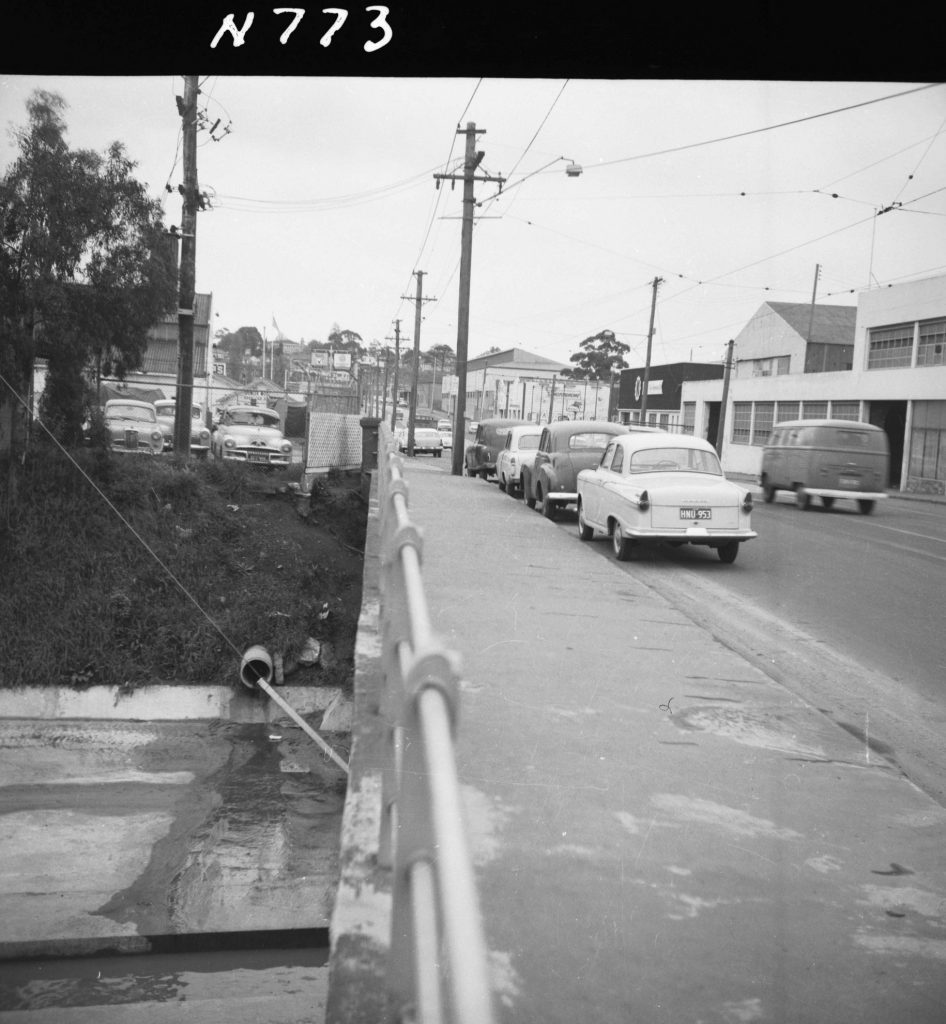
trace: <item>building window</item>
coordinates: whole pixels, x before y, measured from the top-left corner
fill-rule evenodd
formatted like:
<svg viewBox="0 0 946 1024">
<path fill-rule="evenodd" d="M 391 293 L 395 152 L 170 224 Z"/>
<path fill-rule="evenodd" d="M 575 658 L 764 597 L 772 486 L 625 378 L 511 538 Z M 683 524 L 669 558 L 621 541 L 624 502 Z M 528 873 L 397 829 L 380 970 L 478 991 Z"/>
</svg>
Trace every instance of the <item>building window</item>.
<svg viewBox="0 0 946 1024">
<path fill-rule="evenodd" d="M 860 417 L 860 405 L 859 401 L 833 401 L 831 404 L 831 417 L 837 419 L 855 421 L 859 421 Z"/>
<path fill-rule="evenodd" d="M 782 422 L 800 419 L 800 403 L 796 401 L 794 402 L 783 402 L 781 401 L 777 403 L 777 409 L 776 422 Z"/>
<path fill-rule="evenodd" d="M 827 401 L 804 401 L 803 406 L 802 419 L 820 419 L 827 418 L 828 412 L 828 405 Z"/>
<path fill-rule="evenodd" d="M 946 401 L 918 401 L 914 403 L 913 423 L 911 436 L 908 475 L 912 485 L 923 484 L 920 489 L 938 493 L 946 493 Z"/>
<path fill-rule="evenodd" d="M 938 320 L 919 324 L 919 340 L 917 356 L 917 366 L 923 366 L 946 365 L 946 320 Z"/>
<path fill-rule="evenodd" d="M 894 326 L 868 330 L 868 369 L 875 369 L 897 367 L 907 367 L 911 366 L 914 330 L 914 324 L 902 324 Z"/>
<path fill-rule="evenodd" d="M 777 364 L 776 375 L 786 375 L 789 373 L 790 365 L 790 356 L 785 356 L 777 357 Z"/>
<path fill-rule="evenodd" d="M 696 402 L 685 402 L 683 405 L 683 421 L 682 432 L 688 434 L 694 434 L 695 430 L 695 424 Z"/>
<path fill-rule="evenodd" d="M 731 442 L 737 444 L 750 444 L 751 426 L 752 402 L 734 402 L 733 407 L 733 416 Z"/>
<path fill-rule="evenodd" d="M 775 402 L 760 402 L 755 404 L 752 432 L 752 445 L 765 445 L 773 427 Z"/>
</svg>

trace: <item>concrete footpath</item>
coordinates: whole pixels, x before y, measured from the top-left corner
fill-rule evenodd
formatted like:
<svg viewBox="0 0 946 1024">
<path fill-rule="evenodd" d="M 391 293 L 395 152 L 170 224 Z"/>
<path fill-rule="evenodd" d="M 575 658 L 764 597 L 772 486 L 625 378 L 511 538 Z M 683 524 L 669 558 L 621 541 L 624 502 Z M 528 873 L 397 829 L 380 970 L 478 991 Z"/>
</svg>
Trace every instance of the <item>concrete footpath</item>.
<svg viewBox="0 0 946 1024">
<path fill-rule="evenodd" d="M 411 518 L 424 530 L 423 575 L 434 627 L 462 656 L 465 676 L 459 726 L 458 753 L 500 1020 L 523 1024 L 647 1022 L 783 1022 L 787 1024 L 942 1024 L 946 1017 L 946 811 L 863 744 L 722 645 L 635 577 L 634 563 L 616 564 L 605 541 L 581 543 L 575 526 L 553 523 L 482 481 L 452 475 L 419 458 L 406 463 Z M 740 568 L 706 557 L 706 571 L 738 578 Z"/>
</svg>

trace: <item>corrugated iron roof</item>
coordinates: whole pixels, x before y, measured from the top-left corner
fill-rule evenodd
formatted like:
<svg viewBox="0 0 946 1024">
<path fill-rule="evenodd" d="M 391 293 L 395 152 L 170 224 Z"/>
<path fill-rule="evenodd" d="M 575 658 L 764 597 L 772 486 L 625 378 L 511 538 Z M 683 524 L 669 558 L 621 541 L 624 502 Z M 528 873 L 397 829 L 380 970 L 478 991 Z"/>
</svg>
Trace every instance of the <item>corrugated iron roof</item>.
<svg viewBox="0 0 946 1024">
<path fill-rule="evenodd" d="M 813 318 L 811 303 L 768 302 L 764 304 L 783 319 L 802 339 L 807 339 L 810 319 L 812 324 L 810 341 L 824 344 L 853 345 L 855 336 L 856 307 L 836 305 L 815 305 Z"/>
</svg>

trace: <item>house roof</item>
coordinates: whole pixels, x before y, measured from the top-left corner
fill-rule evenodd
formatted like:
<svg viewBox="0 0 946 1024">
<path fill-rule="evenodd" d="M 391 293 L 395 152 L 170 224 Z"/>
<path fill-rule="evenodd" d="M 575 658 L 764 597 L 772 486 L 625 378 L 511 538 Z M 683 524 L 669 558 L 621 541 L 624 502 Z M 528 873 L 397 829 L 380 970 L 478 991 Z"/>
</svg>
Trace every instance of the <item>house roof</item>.
<svg viewBox="0 0 946 1024">
<path fill-rule="evenodd" d="M 853 345 L 855 336 L 856 306 L 815 305 L 812 318 L 812 305 L 807 303 L 769 302 L 764 304 L 783 319 L 794 331 L 804 339 L 808 338 L 809 323 L 811 319 L 811 342 L 838 345 Z"/>
<path fill-rule="evenodd" d="M 568 367 L 568 364 L 526 351 L 517 347 L 503 351 L 480 355 L 468 361 L 468 368 L 481 369 L 484 365 L 488 368 L 494 368 L 501 367 L 523 372 L 529 370 L 558 371 Z"/>
</svg>

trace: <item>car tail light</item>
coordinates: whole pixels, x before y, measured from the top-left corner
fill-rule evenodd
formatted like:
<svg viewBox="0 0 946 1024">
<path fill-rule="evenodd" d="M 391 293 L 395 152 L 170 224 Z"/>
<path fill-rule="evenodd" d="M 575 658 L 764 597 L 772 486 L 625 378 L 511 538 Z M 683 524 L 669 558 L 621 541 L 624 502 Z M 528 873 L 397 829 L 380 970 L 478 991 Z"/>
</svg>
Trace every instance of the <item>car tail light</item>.
<svg viewBox="0 0 946 1024">
<path fill-rule="evenodd" d="M 643 512 L 648 510 L 650 506 L 650 502 L 648 493 L 645 489 L 639 496 L 638 501 L 639 510 Z"/>
<path fill-rule="evenodd" d="M 743 498 L 742 509 L 745 513 L 751 513 L 753 506 L 753 498 L 751 492 L 747 491 Z"/>
</svg>

